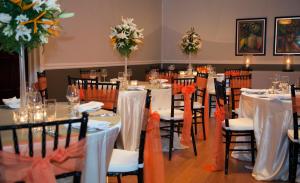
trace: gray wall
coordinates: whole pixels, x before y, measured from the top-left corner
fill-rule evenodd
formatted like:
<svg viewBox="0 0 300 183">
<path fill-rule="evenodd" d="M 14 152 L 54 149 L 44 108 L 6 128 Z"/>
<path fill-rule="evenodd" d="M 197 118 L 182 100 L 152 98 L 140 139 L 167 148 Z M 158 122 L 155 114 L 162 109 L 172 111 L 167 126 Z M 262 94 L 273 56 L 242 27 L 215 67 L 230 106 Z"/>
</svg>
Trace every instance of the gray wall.
<svg viewBox="0 0 300 183">
<path fill-rule="evenodd" d="M 187 58 L 181 51 L 179 48 L 179 43 L 182 36 L 191 26 L 194 26 L 201 37 L 203 41 L 203 47 L 197 56 L 193 56 L 194 63 L 237 64 L 243 63 L 243 57 L 239 56 L 235 56 L 235 23 L 237 18 L 244 18 L 267 17 L 267 25 L 266 56 L 260 56 L 254 57 L 254 64 L 281 64 L 283 60 L 283 56 L 273 56 L 273 44 L 274 22 L 274 17 L 283 16 L 300 15 L 300 0 L 208 0 L 163 0 L 163 19 L 162 58 L 162 62 L 167 63 L 184 63 Z M 300 64 L 300 57 L 296 57 L 294 62 Z"/>
</svg>

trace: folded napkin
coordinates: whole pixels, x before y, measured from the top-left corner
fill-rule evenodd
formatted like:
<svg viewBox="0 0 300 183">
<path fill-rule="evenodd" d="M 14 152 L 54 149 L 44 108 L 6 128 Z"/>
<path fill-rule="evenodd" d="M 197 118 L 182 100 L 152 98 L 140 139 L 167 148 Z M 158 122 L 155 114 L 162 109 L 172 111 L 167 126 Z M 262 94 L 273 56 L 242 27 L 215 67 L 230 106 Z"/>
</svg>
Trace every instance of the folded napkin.
<svg viewBox="0 0 300 183">
<path fill-rule="evenodd" d="M 108 129 L 110 127 L 111 123 L 107 121 L 102 121 L 90 119 L 88 121 L 88 126 L 87 131 L 103 130 Z M 74 123 L 73 125 L 72 123 L 72 128 L 79 129 L 81 124 L 79 123 Z M 68 125 L 69 124 L 64 125 L 67 127 Z"/>
<path fill-rule="evenodd" d="M 133 86 L 135 85 L 130 85 L 130 87 L 129 85 L 127 89 L 130 90 L 145 90 L 145 86 L 143 85 Z"/>
<path fill-rule="evenodd" d="M 77 111 L 81 113 L 83 112 L 94 111 L 100 109 L 101 109 L 101 108 L 104 104 L 101 102 L 92 101 L 90 102 L 76 106 Z"/>
<path fill-rule="evenodd" d="M 164 83 L 160 86 L 163 88 L 171 88 L 171 84 L 167 83 Z"/>
<path fill-rule="evenodd" d="M 15 97 L 7 99 L 2 99 L 3 103 L 9 107 L 10 108 L 17 109 L 15 108 L 20 108 L 20 99 L 18 99 Z"/>
<path fill-rule="evenodd" d="M 157 79 L 155 80 L 159 83 L 167 83 L 169 81 L 166 79 Z"/>
<path fill-rule="evenodd" d="M 241 88 L 241 92 L 244 92 L 248 94 L 264 94 L 268 92 L 268 90 L 264 89 L 253 89 L 245 88 Z"/>
</svg>

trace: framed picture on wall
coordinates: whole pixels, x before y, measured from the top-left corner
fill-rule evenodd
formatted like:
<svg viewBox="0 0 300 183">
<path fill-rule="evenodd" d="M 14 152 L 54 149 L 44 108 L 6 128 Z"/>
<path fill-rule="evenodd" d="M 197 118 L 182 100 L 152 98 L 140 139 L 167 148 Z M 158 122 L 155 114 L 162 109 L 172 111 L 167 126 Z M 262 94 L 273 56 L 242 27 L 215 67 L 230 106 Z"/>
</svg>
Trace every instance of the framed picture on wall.
<svg viewBox="0 0 300 183">
<path fill-rule="evenodd" d="M 236 56 L 249 55 L 263 56 L 265 55 L 266 43 L 266 25 L 267 19 L 265 18 L 252 18 L 250 19 L 237 19 L 236 22 L 236 39 L 235 54 Z"/>
<path fill-rule="evenodd" d="M 281 55 L 300 55 L 300 16 L 294 16 L 292 17 L 275 17 L 274 36 L 274 45 L 273 50 L 274 50 L 273 54 L 276 56 Z"/>
</svg>

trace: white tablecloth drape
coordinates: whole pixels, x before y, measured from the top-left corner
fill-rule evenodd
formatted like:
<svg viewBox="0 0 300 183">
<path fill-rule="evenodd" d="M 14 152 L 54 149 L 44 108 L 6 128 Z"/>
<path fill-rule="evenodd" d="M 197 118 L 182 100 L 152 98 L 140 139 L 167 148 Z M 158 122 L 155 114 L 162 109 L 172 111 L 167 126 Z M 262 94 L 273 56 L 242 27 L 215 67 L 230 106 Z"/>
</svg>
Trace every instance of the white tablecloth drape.
<svg viewBox="0 0 300 183">
<path fill-rule="evenodd" d="M 132 151 L 137 150 L 139 144 L 140 134 L 142 124 L 141 124 L 143 117 L 146 95 L 147 91 L 145 90 L 143 91 L 120 91 L 118 101 L 118 107 L 117 112 L 120 116 L 121 118 L 122 126 L 118 140 L 118 146 L 120 146 L 126 150 L 130 150 Z"/>
<path fill-rule="evenodd" d="M 106 181 L 106 177 L 107 171 L 114 146 L 114 144 L 119 133 L 121 127 L 121 123 L 119 121 L 119 123 L 108 129 L 103 131 L 87 135 L 87 147 L 85 167 L 82 174 L 82 182 L 89 183 L 105 183 Z"/>
<path fill-rule="evenodd" d="M 242 94 L 240 99 L 239 110 L 239 117 L 245 117 L 252 118 L 254 122 L 254 127 L 257 149 L 257 155 L 254 168 L 252 174 L 255 179 L 268 181 L 273 180 L 288 180 L 288 143 L 287 130 L 292 126 L 292 121 L 291 100 L 281 100 L 266 98 L 260 98 L 259 96 L 255 95 Z M 298 170 L 298 177 L 300 175 Z"/>
</svg>

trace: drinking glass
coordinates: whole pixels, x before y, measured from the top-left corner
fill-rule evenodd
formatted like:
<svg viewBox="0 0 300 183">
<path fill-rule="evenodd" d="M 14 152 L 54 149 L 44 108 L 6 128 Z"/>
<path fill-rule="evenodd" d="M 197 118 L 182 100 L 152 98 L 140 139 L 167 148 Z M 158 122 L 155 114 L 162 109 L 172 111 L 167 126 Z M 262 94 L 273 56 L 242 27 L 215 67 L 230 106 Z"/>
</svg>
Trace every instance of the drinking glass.
<svg viewBox="0 0 300 183">
<path fill-rule="evenodd" d="M 101 69 L 101 73 L 100 71 L 101 75 L 101 77 L 103 77 L 104 78 L 104 83 L 106 80 L 105 79 L 107 77 L 108 73 L 107 74 L 107 69 Z"/>
<path fill-rule="evenodd" d="M 77 110 L 73 108 L 75 107 L 75 105 L 79 104 L 79 100 L 80 96 L 79 93 L 79 89 L 74 85 L 69 85 L 67 89 L 67 92 L 66 97 L 68 100 L 71 107 L 70 110 L 71 117 L 76 117 L 78 114 Z"/>
<path fill-rule="evenodd" d="M 96 70 L 90 70 L 90 75 L 88 76 L 92 79 L 96 79 L 97 75 L 97 74 Z"/>
<path fill-rule="evenodd" d="M 55 121 L 56 117 L 56 99 L 46 99 L 44 102 L 44 112 L 46 119 L 48 122 Z M 47 132 L 53 134 L 55 133 L 55 128 L 54 126 L 50 126 L 46 128 Z"/>
<path fill-rule="evenodd" d="M 132 76 L 132 70 L 131 69 L 127 69 L 127 73 L 128 81 L 130 81 L 130 77 Z"/>
</svg>

